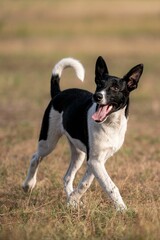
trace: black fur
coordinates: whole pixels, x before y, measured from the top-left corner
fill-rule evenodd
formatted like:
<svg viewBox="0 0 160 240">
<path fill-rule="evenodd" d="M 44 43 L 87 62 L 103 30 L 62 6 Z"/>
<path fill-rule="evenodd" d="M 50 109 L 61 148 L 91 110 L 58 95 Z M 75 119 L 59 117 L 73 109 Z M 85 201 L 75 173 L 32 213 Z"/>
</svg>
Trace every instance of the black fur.
<svg viewBox="0 0 160 240">
<path fill-rule="evenodd" d="M 42 122 L 41 130 L 40 132 L 39 141 L 41 140 L 45 140 L 47 139 L 49 124 L 49 115 L 51 110 L 52 104 L 52 100 L 51 100 L 48 106 L 45 111 Z"/>
<path fill-rule="evenodd" d="M 105 100 L 106 104 L 111 105 L 113 106 L 112 110 L 108 113 L 110 114 L 119 110 L 120 109 L 124 108 L 126 106 L 125 116 L 127 117 L 128 116 L 129 108 L 129 96 L 131 91 L 137 88 L 139 80 L 140 77 L 143 71 L 143 64 L 141 64 L 137 65 L 130 70 L 124 77 L 120 78 L 113 76 L 109 75 L 109 72 L 106 64 L 102 57 L 98 57 L 96 64 L 95 73 L 95 82 L 97 86 L 96 89 L 95 93 L 93 96 L 94 101 L 97 103 L 97 109 L 99 104 L 100 106 L 104 101 L 102 93 L 102 91 L 105 92 L 106 98 Z"/>
<path fill-rule="evenodd" d="M 90 107 L 93 103 L 92 98 L 93 94 L 87 91 L 79 89 L 69 89 L 61 92 L 54 97 L 53 101 L 53 105 L 54 109 L 61 113 L 63 110 L 63 125 L 64 129 L 68 132 L 71 137 L 79 140 L 86 146 L 87 152 L 87 157 L 89 152 L 88 137 L 87 116 L 87 112 Z"/>
<path fill-rule="evenodd" d="M 50 88 L 50 92 L 52 100 L 61 90 L 60 89 L 60 87 L 59 83 L 60 79 L 58 75 L 52 75 L 51 77 Z"/>
</svg>

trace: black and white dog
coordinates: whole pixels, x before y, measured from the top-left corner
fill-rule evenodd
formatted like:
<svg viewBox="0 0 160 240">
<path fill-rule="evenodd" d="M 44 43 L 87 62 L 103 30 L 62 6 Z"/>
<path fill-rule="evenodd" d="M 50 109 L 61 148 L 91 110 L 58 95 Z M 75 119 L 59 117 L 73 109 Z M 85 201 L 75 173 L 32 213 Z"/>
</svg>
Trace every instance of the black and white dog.
<svg viewBox="0 0 160 240">
<path fill-rule="evenodd" d="M 68 202 L 71 206 L 76 206 L 82 196 L 90 186 L 95 176 L 103 189 L 109 196 L 113 202 L 117 210 L 125 210 L 126 206 L 123 201 L 118 189 L 112 181 L 105 168 L 105 162 L 110 157 L 121 147 L 124 141 L 125 134 L 127 127 L 127 121 L 129 105 L 129 96 L 131 91 L 137 88 L 140 77 L 143 71 L 143 65 L 140 64 L 132 68 L 124 77 L 120 78 L 109 75 L 108 69 L 105 62 L 102 57 L 98 57 L 95 68 L 95 76 L 96 90 L 94 94 L 88 91 L 79 89 L 68 89 L 61 92 L 59 83 L 62 72 L 66 67 L 71 67 L 75 69 L 77 77 L 83 81 L 84 77 L 84 68 L 80 62 L 72 58 L 65 58 L 56 64 L 52 71 L 51 84 L 51 100 L 45 112 L 42 123 L 37 152 L 32 157 L 27 177 L 23 185 L 24 191 L 32 190 L 36 183 L 36 177 L 39 164 L 44 157 L 53 151 L 60 137 L 65 134 L 69 142 L 71 151 L 71 161 L 68 169 L 64 177 L 64 185 L 67 196 Z M 78 170 L 86 157 L 87 159 L 87 166 L 86 171 L 77 188 L 73 190 L 73 181 Z"/>
</svg>

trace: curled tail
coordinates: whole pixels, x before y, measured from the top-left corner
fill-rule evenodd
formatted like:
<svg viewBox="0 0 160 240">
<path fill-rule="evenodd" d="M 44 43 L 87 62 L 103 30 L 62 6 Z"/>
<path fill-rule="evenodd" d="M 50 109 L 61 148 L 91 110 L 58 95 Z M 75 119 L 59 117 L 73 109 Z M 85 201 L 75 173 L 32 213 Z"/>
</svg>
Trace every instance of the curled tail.
<svg viewBox="0 0 160 240">
<path fill-rule="evenodd" d="M 62 73 L 65 68 L 70 67 L 74 68 L 75 71 L 78 78 L 82 81 L 84 80 L 85 71 L 82 65 L 78 60 L 71 58 L 65 58 L 61 60 L 55 65 L 55 66 L 52 71 L 51 84 L 51 96 L 52 98 L 56 96 L 60 91 L 60 87 L 59 83 Z"/>
</svg>

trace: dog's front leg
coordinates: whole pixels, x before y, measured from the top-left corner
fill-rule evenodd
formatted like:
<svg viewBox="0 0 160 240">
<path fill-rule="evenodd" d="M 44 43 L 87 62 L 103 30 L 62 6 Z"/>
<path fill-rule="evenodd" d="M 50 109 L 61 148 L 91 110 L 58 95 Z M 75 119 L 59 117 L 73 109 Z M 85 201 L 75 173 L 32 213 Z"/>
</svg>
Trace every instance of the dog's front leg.
<svg viewBox="0 0 160 240">
<path fill-rule="evenodd" d="M 87 190 L 90 186 L 94 178 L 94 175 L 91 170 L 89 166 L 88 165 L 86 171 L 79 184 L 78 183 L 78 187 L 70 194 L 68 201 L 68 204 L 74 207 L 77 207 L 81 198 L 83 195 Z"/>
<path fill-rule="evenodd" d="M 109 176 L 105 168 L 104 164 L 105 163 L 95 159 L 90 159 L 88 162 L 89 166 L 91 169 L 93 173 L 97 179 L 101 186 L 104 190 L 109 196 L 113 202 L 117 210 L 122 211 L 126 210 L 127 208 L 123 201 L 118 189 Z"/>
<path fill-rule="evenodd" d="M 76 174 L 78 170 L 81 166 L 85 158 L 85 153 L 81 151 L 74 147 L 74 146 L 70 141 L 71 155 L 71 161 L 68 169 L 64 177 L 64 182 L 65 190 L 67 194 L 67 198 L 69 199 L 70 195 L 73 191 L 73 182 Z"/>
</svg>

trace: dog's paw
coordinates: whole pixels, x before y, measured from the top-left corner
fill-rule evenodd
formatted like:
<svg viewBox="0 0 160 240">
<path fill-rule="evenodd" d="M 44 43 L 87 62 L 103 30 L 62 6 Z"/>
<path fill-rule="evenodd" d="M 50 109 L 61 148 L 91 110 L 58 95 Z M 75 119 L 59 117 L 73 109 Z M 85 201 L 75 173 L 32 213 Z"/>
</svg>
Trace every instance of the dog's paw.
<svg viewBox="0 0 160 240">
<path fill-rule="evenodd" d="M 82 201 L 78 201 L 74 200 L 72 201 L 68 201 L 67 203 L 67 207 L 74 209 L 78 209 L 79 207 L 83 207 L 84 205 Z"/>
<path fill-rule="evenodd" d="M 29 185 L 22 184 L 22 187 L 23 191 L 27 193 L 28 191 L 29 193 L 29 188 L 30 190 Z"/>
<path fill-rule="evenodd" d="M 28 182 L 26 181 L 22 184 L 22 188 L 24 191 L 24 192 L 28 193 L 26 192 L 32 191 L 32 190 L 35 186 L 36 185 L 36 181 L 37 180 L 33 179 L 32 180 Z"/>
<path fill-rule="evenodd" d="M 83 206 L 83 202 L 79 200 L 80 199 L 76 197 L 74 193 L 75 192 L 72 192 L 69 197 L 67 201 L 67 206 L 73 208 L 73 209 L 77 209 L 79 207 Z"/>
<path fill-rule="evenodd" d="M 120 205 L 116 205 L 116 210 L 119 212 L 126 212 L 127 210 L 127 206 L 124 204 L 118 204 Z"/>
<path fill-rule="evenodd" d="M 79 202 L 75 201 L 74 199 L 73 201 L 69 201 L 67 202 L 67 206 L 68 208 L 77 209 L 79 205 Z"/>
</svg>

